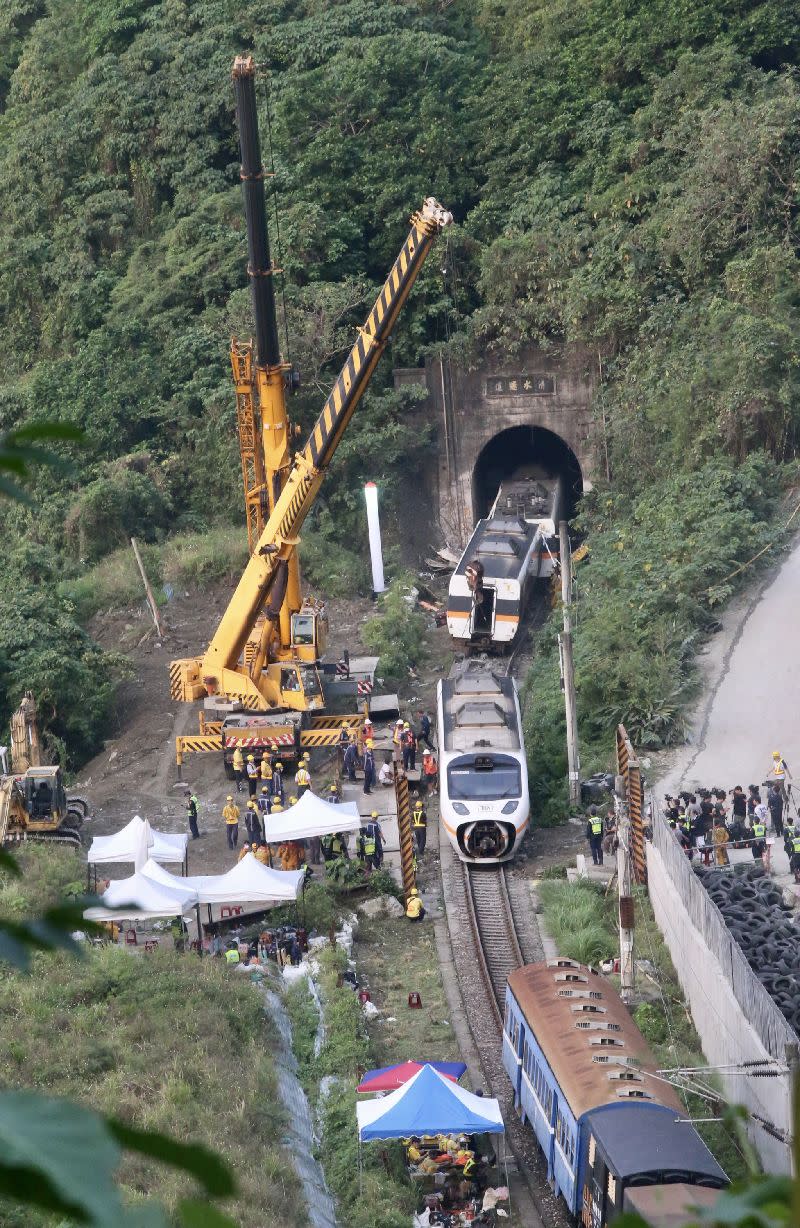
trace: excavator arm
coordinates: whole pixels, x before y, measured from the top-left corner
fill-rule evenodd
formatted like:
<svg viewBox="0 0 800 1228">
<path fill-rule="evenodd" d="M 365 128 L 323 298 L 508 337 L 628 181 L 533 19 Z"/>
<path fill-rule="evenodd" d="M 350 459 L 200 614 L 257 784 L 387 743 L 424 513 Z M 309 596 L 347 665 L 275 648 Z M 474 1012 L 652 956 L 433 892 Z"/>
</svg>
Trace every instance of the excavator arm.
<svg viewBox="0 0 800 1228">
<path fill-rule="evenodd" d="M 245 707 L 257 710 L 276 705 L 264 673 L 268 646 L 285 597 L 291 559 L 299 539 L 299 533 L 344 432 L 366 388 L 400 312 L 438 233 L 452 221 L 452 216 L 433 198 L 427 198 L 421 210 L 412 216 L 410 232 L 316 422 L 303 451 L 296 454 L 288 476 L 232 598 L 202 659 L 188 659 L 171 663 L 171 691 L 175 699 L 194 700 L 207 695 L 239 700 Z M 266 612 L 259 647 L 248 670 L 240 661 L 244 647 L 262 609 Z"/>
</svg>

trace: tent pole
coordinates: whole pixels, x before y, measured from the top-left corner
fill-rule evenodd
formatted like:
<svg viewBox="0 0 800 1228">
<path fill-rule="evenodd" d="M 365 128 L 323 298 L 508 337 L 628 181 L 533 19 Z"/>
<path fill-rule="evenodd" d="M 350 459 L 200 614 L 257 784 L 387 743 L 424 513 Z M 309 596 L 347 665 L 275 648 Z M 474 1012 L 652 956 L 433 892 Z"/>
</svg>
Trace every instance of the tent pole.
<svg viewBox="0 0 800 1228">
<path fill-rule="evenodd" d="M 203 953 L 203 943 L 202 928 L 200 914 L 200 907 L 199 902 L 196 906 L 196 917 L 198 940 L 198 954 L 202 959 Z"/>
<path fill-rule="evenodd" d="M 508 1201 L 509 1211 L 511 1208 L 511 1204 L 510 1187 L 508 1174 L 506 1137 L 504 1132 L 502 1136 L 503 1150 L 503 1167 L 505 1179 L 505 1185 L 509 1192 L 508 1195 Z"/>
</svg>

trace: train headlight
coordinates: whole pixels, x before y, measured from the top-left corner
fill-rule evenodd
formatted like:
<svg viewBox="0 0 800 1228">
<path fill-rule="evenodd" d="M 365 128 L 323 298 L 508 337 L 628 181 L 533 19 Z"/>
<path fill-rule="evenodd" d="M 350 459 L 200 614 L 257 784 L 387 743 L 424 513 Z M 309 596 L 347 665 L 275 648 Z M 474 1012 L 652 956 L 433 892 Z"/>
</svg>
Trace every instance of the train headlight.
<svg viewBox="0 0 800 1228">
<path fill-rule="evenodd" d="M 452 804 L 453 809 L 457 814 L 462 815 L 468 815 L 469 811 L 468 807 L 463 803 L 455 800 Z"/>
<path fill-rule="evenodd" d="M 511 814 L 519 807 L 519 800 L 511 800 L 506 802 L 501 811 L 502 814 Z"/>
</svg>

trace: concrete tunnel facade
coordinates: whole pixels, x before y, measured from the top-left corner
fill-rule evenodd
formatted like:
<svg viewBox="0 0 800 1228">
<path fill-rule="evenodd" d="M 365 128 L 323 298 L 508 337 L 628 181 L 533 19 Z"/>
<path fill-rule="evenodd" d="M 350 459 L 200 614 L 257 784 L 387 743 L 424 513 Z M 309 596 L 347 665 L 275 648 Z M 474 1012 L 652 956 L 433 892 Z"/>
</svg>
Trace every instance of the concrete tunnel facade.
<svg viewBox="0 0 800 1228">
<path fill-rule="evenodd" d="M 476 520 L 488 512 L 500 482 L 522 469 L 565 476 L 570 516 L 580 495 L 604 469 L 603 441 L 591 408 L 595 385 L 593 364 L 588 353 L 572 349 L 555 352 L 530 349 L 514 358 L 469 370 L 435 356 L 427 360 L 425 368 L 395 370 L 395 385 L 416 384 L 426 387 L 425 419 L 437 430 L 436 462 L 427 474 L 442 541 L 457 551 L 465 546 Z"/>
</svg>

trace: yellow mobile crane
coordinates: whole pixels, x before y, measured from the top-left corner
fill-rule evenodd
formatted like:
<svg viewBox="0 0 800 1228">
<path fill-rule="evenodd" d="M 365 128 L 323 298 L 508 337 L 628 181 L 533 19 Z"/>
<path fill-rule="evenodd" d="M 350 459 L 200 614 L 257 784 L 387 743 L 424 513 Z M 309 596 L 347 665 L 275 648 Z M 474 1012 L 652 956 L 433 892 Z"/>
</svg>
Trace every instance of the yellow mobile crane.
<svg viewBox="0 0 800 1228">
<path fill-rule="evenodd" d="M 191 701 L 206 697 L 270 715 L 263 719 L 270 729 L 252 728 L 252 718 L 229 717 L 222 726 L 201 719 L 200 735 L 177 738 L 177 764 L 186 751 L 222 749 L 226 760 L 232 747 L 269 742 L 289 758 L 300 741 L 301 714 L 323 708 L 322 690 L 316 666 L 324 643 L 325 619 L 316 603 L 301 600 L 297 556 L 298 534 L 343 432 L 368 383 L 393 326 L 437 234 L 453 219 L 432 197 L 412 219 L 412 229 L 304 448 L 289 465 L 291 429 L 286 412 L 285 395 L 292 368 L 280 358 L 255 106 L 255 69 L 252 57 L 236 57 L 233 73 L 242 157 L 242 179 L 247 221 L 250 278 L 256 327 L 256 344 L 232 341 L 231 356 L 237 395 L 237 413 L 251 559 L 204 656 L 171 662 L 171 692 L 174 699 Z M 308 735 L 311 739 L 328 736 L 317 732 Z"/>
<path fill-rule="evenodd" d="M 312 708 L 321 692 L 317 670 L 303 665 L 268 664 L 268 650 L 287 593 L 290 561 L 298 545 L 300 529 L 321 485 L 326 470 L 388 340 L 390 333 L 438 233 L 452 221 L 452 216 L 434 198 L 427 198 L 420 210 L 411 217 L 411 229 L 383 287 L 337 379 L 303 451 L 296 454 L 288 476 L 239 583 L 203 657 L 173 661 L 170 668 L 172 698 L 193 702 L 205 696 L 220 696 L 239 701 L 245 708 L 255 711 L 280 707 L 297 710 Z M 265 616 L 257 648 L 248 666 L 242 660 L 243 650 L 262 609 Z"/>
</svg>

